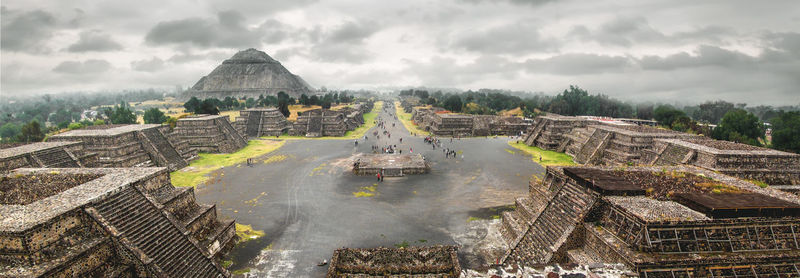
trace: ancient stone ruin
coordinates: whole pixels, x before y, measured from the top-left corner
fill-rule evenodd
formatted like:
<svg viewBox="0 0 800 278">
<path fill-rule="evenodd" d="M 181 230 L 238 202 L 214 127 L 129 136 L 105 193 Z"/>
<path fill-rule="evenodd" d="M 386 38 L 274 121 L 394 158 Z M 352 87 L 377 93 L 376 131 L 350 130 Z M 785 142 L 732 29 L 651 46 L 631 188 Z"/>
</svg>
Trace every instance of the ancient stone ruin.
<svg viewBox="0 0 800 278">
<path fill-rule="evenodd" d="M 244 137 L 277 136 L 289 131 L 291 129 L 291 125 L 277 108 L 254 108 L 240 111 L 240 115 L 236 117 L 234 125 L 239 134 Z"/>
<path fill-rule="evenodd" d="M 800 155 L 754 146 L 726 141 L 716 140 L 705 138 L 696 138 L 692 139 L 656 139 L 654 148 L 647 151 L 644 160 L 645 164 L 662 165 L 688 164 L 746 179 L 761 181 L 771 185 L 800 185 Z"/>
<path fill-rule="evenodd" d="M 82 142 L 68 142 L 39 142 L 10 148 L 0 149 L 0 173 L 4 173 L 17 168 L 60 168 L 83 167 L 94 167 L 95 163 L 96 155 L 92 154 L 86 153 Z"/>
<path fill-rule="evenodd" d="M 360 175 L 373 176 L 379 173 L 387 177 L 394 177 L 412 174 L 422 174 L 430 172 L 430 166 L 420 154 L 361 154 L 353 157 L 353 174 Z"/>
<path fill-rule="evenodd" d="M 408 277 L 427 277 L 450 278 L 460 277 L 461 269 L 459 265 L 456 246 L 428 246 L 424 247 L 390 248 L 355 249 L 351 248 L 344 248 L 335 250 L 328 269 L 326 278 L 349 277 L 389 277 L 393 278 Z"/>
<path fill-rule="evenodd" d="M 617 168 L 589 167 L 548 167 L 545 178 L 540 182 L 530 182 L 530 196 L 517 199 L 516 211 L 504 213 L 501 233 L 511 247 L 501 259 L 502 264 L 536 267 L 558 263 L 621 263 L 634 270 L 642 277 L 791 277 L 800 275 L 800 233 L 800 199 L 795 195 L 769 188 L 764 188 L 736 178 L 691 166 L 641 167 Z"/>
<path fill-rule="evenodd" d="M 239 150 L 247 145 L 247 139 L 243 138 L 233 127 L 230 123 L 228 116 L 214 115 L 198 115 L 179 119 L 173 132 L 180 138 L 186 141 L 190 147 L 194 149 L 198 152 L 211 153 L 230 153 Z"/>
<path fill-rule="evenodd" d="M 176 133 L 170 134 L 169 127 L 155 124 L 133 124 L 129 125 L 106 125 L 74 130 L 52 136 L 47 140 L 51 142 L 61 142 L 65 141 L 74 142 L 78 141 L 83 142 L 87 153 L 97 153 L 96 167 L 110 168 L 115 167 L 121 168 L 128 167 L 145 167 L 154 166 L 167 167 L 171 170 L 179 169 L 188 165 L 188 160 L 196 156 L 196 152 L 188 146 L 187 142 L 178 138 Z"/>
<path fill-rule="evenodd" d="M 236 238 L 233 220 L 218 220 L 215 205 L 202 205 L 195 203 L 193 188 L 176 188 L 172 186 L 166 168 L 138 168 L 116 169 L 92 168 L 28 168 L 15 170 L 9 174 L 0 176 L 0 188 L 4 189 L 0 201 L 0 276 L 5 277 L 228 277 L 229 273 L 218 263 L 219 258 L 231 248 Z"/>
<path fill-rule="evenodd" d="M 589 121 L 576 117 L 562 116 L 554 114 L 548 114 L 550 115 L 536 117 L 534 124 L 530 126 L 526 132 L 525 141 L 525 145 L 534 146 L 547 150 L 557 150 L 567 135 L 571 131 L 576 128 L 585 127 Z"/>
<path fill-rule="evenodd" d="M 332 136 L 344 136 L 346 132 L 353 129 L 348 129 L 347 120 L 345 113 L 338 111 L 326 109 L 315 109 L 313 110 L 305 111 L 300 115 L 290 131 L 290 135 L 311 137 Z"/>
<path fill-rule="evenodd" d="M 293 97 L 299 98 L 301 94 L 310 94 L 315 90 L 300 77 L 288 71 L 285 67 L 265 53 L 255 49 L 251 48 L 246 50 L 240 51 L 217 67 L 210 73 L 202 78 L 192 87 L 183 93 L 182 97 L 188 99 L 193 96 L 200 99 L 211 98 L 223 99 L 227 97 L 242 98 L 257 98 L 261 95 L 275 95 L 279 92 L 284 92 Z"/>
<path fill-rule="evenodd" d="M 645 126 L 624 125 L 590 124 L 585 127 L 575 128 L 561 141 L 557 151 L 563 151 L 574 157 L 575 162 L 583 164 L 595 165 L 642 164 L 645 162 L 641 158 L 645 156 L 645 152 L 653 148 L 655 139 L 664 138 L 688 138 L 697 137 L 696 135 Z"/>
</svg>

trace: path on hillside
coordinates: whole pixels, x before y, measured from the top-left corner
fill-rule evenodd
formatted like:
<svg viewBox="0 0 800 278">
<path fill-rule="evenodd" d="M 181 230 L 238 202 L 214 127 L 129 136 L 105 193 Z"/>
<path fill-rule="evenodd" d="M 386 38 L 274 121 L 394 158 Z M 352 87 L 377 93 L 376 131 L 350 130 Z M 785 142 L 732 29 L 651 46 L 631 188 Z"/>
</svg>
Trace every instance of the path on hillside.
<svg viewBox="0 0 800 278">
<path fill-rule="evenodd" d="M 438 147 L 435 151 L 419 137 L 411 137 L 400 121 L 393 118 L 395 108 L 380 109 L 379 117 L 385 121 L 392 138 L 382 135 L 383 129 L 376 126 L 367 132 L 368 140 L 360 139 L 357 148 L 352 140 L 290 140 L 281 148 L 267 155 L 285 159 L 273 163 L 224 168 L 224 174 L 216 183 L 198 188 L 197 198 L 200 203 L 217 203 L 220 217 L 233 217 L 239 223 L 252 225 L 254 229 L 263 230 L 267 236 L 237 246 L 231 253 L 237 269 L 246 264 L 253 267 L 249 275 L 253 277 L 323 277 L 328 268 L 315 266 L 317 262 L 330 258 L 335 249 L 343 247 L 361 247 L 394 246 L 405 241 L 411 245 L 454 244 L 453 236 L 464 232 L 468 218 L 481 208 L 514 203 L 513 198 L 527 194 L 529 176 L 543 173 L 544 169 L 506 144 L 508 138 L 473 138 L 449 141 L 449 137 L 443 140 L 445 145 L 464 152 L 456 159 L 447 159 Z M 383 145 L 396 144 L 405 153 L 411 149 L 427 158 L 433 167 L 430 174 L 387 178 L 381 184 L 373 177 L 355 176 L 344 167 L 334 165 L 356 153 L 372 153 L 372 144 Z M 376 195 L 371 197 L 355 197 L 353 193 L 374 185 Z M 381 134 L 380 140 L 372 135 L 375 130 Z"/>
</svg>

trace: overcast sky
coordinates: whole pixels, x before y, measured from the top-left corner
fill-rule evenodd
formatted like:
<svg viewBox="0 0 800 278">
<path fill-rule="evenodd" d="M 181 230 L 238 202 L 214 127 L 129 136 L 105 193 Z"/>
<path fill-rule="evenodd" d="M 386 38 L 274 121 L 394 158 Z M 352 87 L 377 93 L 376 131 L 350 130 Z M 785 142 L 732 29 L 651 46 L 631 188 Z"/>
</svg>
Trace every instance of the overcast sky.
<svg viewBox="0 0 800 278">
<path fill-rule="evenodd" d="M 800 105 L 800 1 L 732 1 L 663 0 L 567 1 L 560 0 L 328 1 L 298 0 L 287 1 L 203 0 L 72 1 L 6 0 L 2 2 L 1 95 L 44 92 L 189 86 L 237 51 L 251 47 L 263 50 L 317 88 L 375 88 L 383 86 L 421 86 L 469 89 L 492 88 L 557 93 L 571 84 L 622 99 L 690 102 L 719 99 L 753 104 Z"/>
</svg>

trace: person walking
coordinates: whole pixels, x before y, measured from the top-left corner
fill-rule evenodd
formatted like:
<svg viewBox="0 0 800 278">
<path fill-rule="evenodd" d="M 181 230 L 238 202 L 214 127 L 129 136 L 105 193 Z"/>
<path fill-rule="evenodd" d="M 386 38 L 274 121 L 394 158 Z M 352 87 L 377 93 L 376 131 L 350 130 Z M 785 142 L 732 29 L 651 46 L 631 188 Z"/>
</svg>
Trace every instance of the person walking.
<svg viewBox="0 0 800 278">
<path fill-rule="evenodd" d="M 379 173 L 375 176 L 377 176 L 377 181 L 381 181 L 381 174 Z"/>
</svg>

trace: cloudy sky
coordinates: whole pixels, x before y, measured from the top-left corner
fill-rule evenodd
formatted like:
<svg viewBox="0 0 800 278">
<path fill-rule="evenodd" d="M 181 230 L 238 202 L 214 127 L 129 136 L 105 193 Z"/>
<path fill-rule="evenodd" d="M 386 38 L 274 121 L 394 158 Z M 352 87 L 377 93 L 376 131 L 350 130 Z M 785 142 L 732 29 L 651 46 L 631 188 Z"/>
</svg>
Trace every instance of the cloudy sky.
<svg viewBox="0 0 800 278">
<path fill-rule="evenodd" d="M 421 86 L 469 89 L 492 88 L 557 93 L 572 84 L 625 100 L 651 100 L 689 102 L 720 99 L 753 104 L 800 104 L 800 1 L 675 0 L 651 1 L 629 0 L 601 1 L 556 0 L 469 0 L 337 1 L 193 0 L 81 1 L 3 0 L 2 5 L 0 95 L 67 91 L 189 86 L 238 50 L 253 47 L 264 51 L 316 87 L 341 88 L 378 88 L 386 86 Z"/>
</svg>

